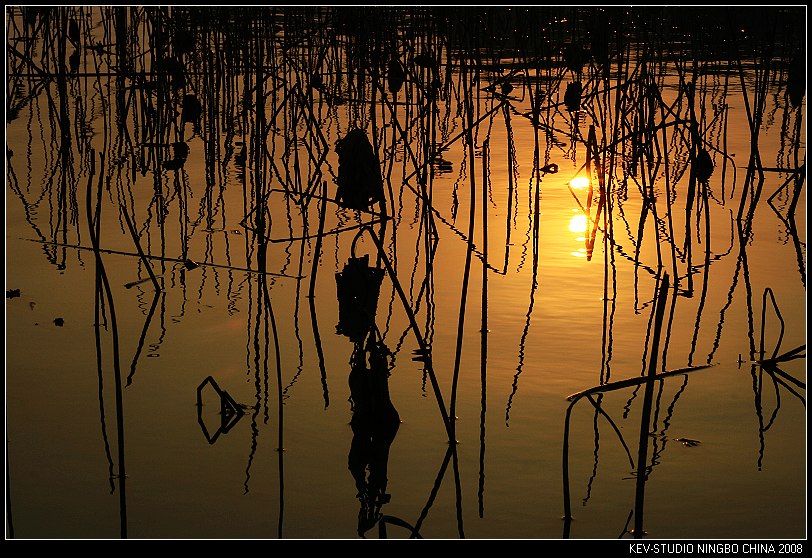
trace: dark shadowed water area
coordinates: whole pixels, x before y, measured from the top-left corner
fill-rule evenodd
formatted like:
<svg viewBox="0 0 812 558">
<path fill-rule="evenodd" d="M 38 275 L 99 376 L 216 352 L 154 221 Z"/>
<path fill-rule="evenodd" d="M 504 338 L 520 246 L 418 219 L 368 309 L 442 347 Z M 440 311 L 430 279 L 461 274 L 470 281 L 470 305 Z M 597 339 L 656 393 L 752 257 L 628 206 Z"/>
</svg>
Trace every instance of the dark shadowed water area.
<svg viewBox="0 0 812 558">
<path fill-rule="evenodd" d="M 599 539 L 631 542 L 690 541 L 696 554 L 702 541 L 799 542 L 784 551 L 801 549 L 807 534 L 806 379 L 806 7 L 376 7 L 6 6 L 5 385 L 6 539 Z"/>
</svg>

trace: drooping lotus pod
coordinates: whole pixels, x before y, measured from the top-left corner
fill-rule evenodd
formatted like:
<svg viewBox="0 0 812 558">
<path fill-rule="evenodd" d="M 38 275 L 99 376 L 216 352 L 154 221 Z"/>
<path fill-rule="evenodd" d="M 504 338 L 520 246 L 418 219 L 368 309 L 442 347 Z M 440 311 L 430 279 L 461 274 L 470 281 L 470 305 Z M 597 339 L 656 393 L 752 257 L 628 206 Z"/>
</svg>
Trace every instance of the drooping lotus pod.
<svg viewBox="0 0 812 558">
<path fill-rule="evenodd" d="M 567 85 L 564 97 L 564 102 L 568 111 L 571 112 L 576 112 L 580 110 L 581 97 L 582 93 L 582 86 L 581 82 L 573 82 Z"/>
<path fill-rule="evenodd" d="M 354 129 L 349 132 L 337 144 L 336 148 L 339 158 L 337 201 L 343 208 L 360 209 L 364 210 L 374 203 L 384 200 L 383 184 L 380 168 L 380 164 L 372 146 L 363 130 L 359 129 Z"/>
<path fill-rule="evenodd" d="M 711 156 L 706 149 L 700 148 L 697 153 L 693 166 L 694 173 L 698 181 L 704 183 L 709 179 L 713 172 L 714 168 L 714 164 Z"/>
<path fill-rule="evenodd" d="M 406 74 L 402 65 L 399 60 L 392 58 L 388 64 L 388 88 L 390 93 L 396 94 L 401 88 L 406 79 Z"/>
</svg>

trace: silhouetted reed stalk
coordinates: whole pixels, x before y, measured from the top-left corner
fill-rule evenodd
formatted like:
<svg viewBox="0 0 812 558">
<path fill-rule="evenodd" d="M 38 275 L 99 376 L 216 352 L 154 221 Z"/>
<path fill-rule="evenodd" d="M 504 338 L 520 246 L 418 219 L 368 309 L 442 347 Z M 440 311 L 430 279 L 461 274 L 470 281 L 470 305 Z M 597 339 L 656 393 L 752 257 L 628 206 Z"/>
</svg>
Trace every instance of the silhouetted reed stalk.
<svg viewBox="0 0 812 558">
<path fill-rule="evenodd" d="M 737 40 L 737 32 L 730 27 L 731 47 L 735 53 L 736 67 L 738 71 L 746 113 L 750 129 L 750 150 L 748 166 L 738 212 L 737 219 L 742 220 L 744 215 L 748 194 L 750 198 L 748 216 L 752 216 L 759 200 L 764 179 L 764 171 L 761 161 L 758 143 L 767 96 L 769 83 L 771 47 L 769 42 L 765 43 L 761 63 L 757 59 L 753 73 L 755 82 L 752 106 L 749 98 L 743 66 Z M 759 178 L 756 187 L 752 186 L 756 172 Z"/>
<path fill-rule="evenodd" d="M 200 267 L 208 267 L 245 272 L 251 274 L 260 274 L 272 277 L 280 277 L 292 279 L 301 279 L 303 276 L 292 275 L 267 271 L 263 272 L 259 270 L 255 269 L 210 263 L 199 262 Z M 87 250 L 96 251 L 92 246 L 89 247 L 76 244 L 64 244 L 57 242 L 46 241 L 34 239 L 26 239 L 22 238 L 26 241 L 80 250 Z M 142 257 L 146 260 L 155 260 L 162 263 L 171 262 L 178 264 L 183 264 L 187 260 L 180 258 L 174 258 L 146 254 Z M 121 255 L 135 257 L 140 257 L 137 252 L 131 252 L 99 248 L 97 251 L 101 254 L 106 254 Z"/>
<path fill-rule="evenodd" d="M 308 295 L 313 332 L 321 376 L 321 380 L 325 405 L 325 410 L 329 405 L 329 397 L 325 364 L 324 354 L 319 333 L 315 303 L 315 289 L 317 273 L 321 256 L 321 250 L 326 210 L 326 199 L 322 199 L 319 205 L 319 220 L 318 231 L 315 245 L 312 256 L 312 266 L 309 291 Z M 325 180 L 322 184 L 322 194 L 323 198 L 326 196 L 327 185 Z"/>
<path fill-rule="evenodd" d="M 108 303 L 112 337 L 112 341 L 116 412 L 118 459 L 119 501 L 120 510 L 120 536 L 127 539 L 126 477 L 125 456 L 124 423 L 123 396 L 120 363 L 119 339 L 116 316 L 112 292 L 103 262 L 99 251 L 102 190 L 101 183 L 102 172 L 100 172 L 100 182 L 97 190 L 95 212 L 92 205 L 92 178 L 95 173 L 91 172 L 87 190 L 86 205 L 90 235 L 94 249 L 97 272 Z M 103 167 L 103 155 L 100 161 Z M 96 325 L 98 329 L 98 318 Z"/>
<path fill-rule="evenodd" d="M 457 443 L 455 435 L 456 407 L 456 400 L 462 354 L 462 349 L 464 334 L 464 326 L 468 288 L 471 264 L 472 248 L 476 218 L 476 181 L 473 167 L 469 174 L 470 186 L 468 245 L 465 262 L 462 281 L 454 368 L 453 372 L 449 410 L 452 432 L 452 443 Z M 465 109 L 468 123 L 466 143 L 468 148 L 469 159 L 472 164 L 475 160 L 473 131 L 473 109 L 470 93 L 465 95 L 466 101 Z M 468 60 L 463 58 L 461 71 L 464 83 L 467 83 L 469 70 L 468 65 Z M 482 210 L 487 211 L 487 206 Z"/>
<path fill-rule="evenodd" d="M 776 316 L 780 324 L 780 329 L 771 358 L 774 359 L 778 353 L 784 334 L 784 321 L 779 308 L 776 302 L 772 289 L 766 288 L 763 293 L 762 302 L 761 325 L 761 333 L 759 347 L 759 360 L 764 360 L 765 350 L 764 340 L 765 336 L 765 329 L 767 302 L 768 294 Z"/>
<path fill-rule="evenodd" d="M 702 283 L 702 287 L 695 321 L 694 332 L 691 345 L 691 351 L 688 358 L 688 365 L 693 365 L 693 356 L 698 338 L 699 334 L 701 314 L 705 306 L 710 278 L 711 250 L 710 211 L 708 189 L 708 182 L 703 180 L 700 184 L 700 191 L 701 199 L 705 220 L 705 236 L 704 265 Z"/>
<path fill-rule="evenodd" d="M 140 245 L 137 234 L 125 207 L 121 212 L 126 222 L 129 231 L 137 248 L 138 254 L 147 270 L 151 281 L 155 290 L 151 305 L 140 336 L 139 341 L 130 369 L 126 382 L 127 386 L 131 385 L 136 369 L 138 359 L 142 350 L 147 332 L 159 300 L 161 292 L 161 288 L 149 262 L 146 258 Z"/>
<path fill-rule="evenodd" d="M 633 534 L 634 538 L 643 538 L 645 533 L 643 529 L 645 494 L 645 485 L 648 478 L 649 470 L 645 465 L 647 460 L 649 433 L 651 429 L 651 411 L 654 383 L 656 373 L 658 350 L 662 325 L 665 309 L 666 300 L 670 286 L 667 273 L 663 273 L 656 304 L 653 310 L 655 314 L 652 341 L 648 371 L 648 380 L 645 385 L 645 392 L 641 416 L 638 455 L 637 462 L 635 508 Z"/>
<path fill-rule="evenodd" d="M 805 289 L 806 271 L 806 266 L 803 249 L 799 239 L 795 217 L 795 213 L 797 205 L 805 180 L 805 162 L 790 174 L 786 181 L 768 199 L 768 203 L 773 210 L 786 227 L 788 235 L 792 240 L 795 250 L 798 263 L 798 269 L 801 279 L 802 284 Z M 791 200 L 784 216 L 774 204 L 773 200 L 782 190 L 792 184 Z M 798 164 L 796 149 L 796 165 Z"/>
<path fill-rule="evenodd" d="M 298 361 L 296 372 L 291 379 L 286 387 L 281 391 L 280 396 L 283 400 L 291 396 L 287 393 L 298 380 L 304 368 L 304 354 L 303 341 L 301 337 L 299 319 L 303 271 L 305 255 L 305 243 L 301 242 L 299 246 L 298 271 L 300 278 L 296 280 L 296 292 L 294 304 L 293 329 L 297 344 L 298 352 Z M 303 212 L 301 225 L 304 234 L 307 235 L 308 231 L 308 225 L 307 216 Z M 288 204 L 287 212 L 290 229 L 292 229 L 292 216 L 293 212 Z"/>
<path fill-rule="evenodd" d="M 602 396 L 598 396 L 598 401 L 593 402 L 595 409 L 592 420 L 593 436 L 594 436 L 593 463 L 592 471 L 587 482 L 586 489 L 586 494 L 581 502 L 584 507 L 591 498 L 592 486 L 597 476 L 599 460 L 600 440 L 599 420 L 600 414 L 600 408 Z"/>
<path fill-rule="evenodd" d="M 438 494 L 447 469 L 453 455 L 457 450 L 457 445 L 451 444 L 446 451 L 444 457 L 427 501 L 414 525 L 414 533 L 419 532 Z"/>
<path fill-rule="evenodd" d="M 458 534 L 460 539 L 465 539 L 464 528 L 464 520 L 462 500 L 462 488 L 459 467 L 459 460 L 458 453 L 455 449 L 452 453 L 452 466 L 454 474 L 455 488 L 455 503 L 457 524 Z M 455 445 L 455 441 L 453 441 L 451 445 Z"/>
<path fill-rule="evenodd" d="M 505 225 L 505 254 L 503 268 L 500 273 L 507 274 L 511 241 L 511 233 L 513 228 L 511 225 L 511 219 L 515 220 L 516 214 L 514 210 L 514 196 L 517 191 L 515 187 L 516 173 L 516 151 L 513 136 L 513 130 L 510 119 L 510 111 L 507 104 L 502 104 L 507 140 L 507 157 L 508 181 L 507 204 L 507 211 Z"/>
<path fill-rule="evenodd" d="M 666 217 L 668 235 L 672 241 L 669 242 L 671 259 L 672 271 L 675 289 L 679 289 L 679 276 L 677 264 L 678 259 L 673 220 L 673 204 L 672 200 L 674 195 L 670 172 L 670 159 L 667 152 L 663 162 L 664 170 L 664 178 L 667 210 Z M 662 124 L 661 128 L 662 138 L 662 145 L 668 146 L 666 126 Z M 664 123 L 666 119 L 665 109 L 661 96 L 659 105 L 661 118 Z"/>
<path fill-rule="evenodd" d="M 414 314 L 403 290 L 399 282 L 388 257 L 386 256 L 384 248 L 380 240 L 370 227 L 365 227 L 363 230 L 369 234 L 373 241 L 384 264 L 392 282 L 399 296 L 422 354 L 429 356 L 425 361 L 425 368 L 429 376 L 442 418 L 445 427 L 449 436 L 449 442 L 453 443 L 455 439 L 452 421 L 443 401 L 442 394 L 431 362 L 430 349 L 422 335 Z"/>
<path fill-rule="evenodd" d="M 480 366 L 481 392 L 480 402 L 481 406 L 480 425 L 479 482 L 478 498 L 479 506 L 479 517 L 484 518 L 485 450 L 485 426 L 487 394 L 488 321 L 488 268 L 486 264 L 488 260 L 488 192 L 489 180 L 488 176 L 489 150 L 489 141 L 487 138 L 483 143 L 483 153 L 482 206 L 483 252 L 484 260 L 482 270 L 481 326 L 481 362 Z"/>
<path fill-rule="evenodd" d="M 776 392 L 779 385 L 783 387 L 791 394 L 798 398 L 805 407 L 805 398 L 792 387 L 793 385 L 803 390 L 806 390 L 806 384 L 781 370 L 778 365 L 785 362 L 802 358 L 806 359 L 805 348 L 805 344 L 779 355 L 775 355 L 778 349 L 777 345 L 773 357 L 756 361 L 753 363 L 760 366 L 761 370 L 767 373 L 773 381 L 776 387 Z"/>
<path fill-rule="evenodd" d="M 518 390 L 518 382 L 524 368 L 525 347 L 531 324 L 531 318 L 534 309 L 536 292 L 538 287 L 538 266 L 539 252 L 538 248 L 540 220 L 540 186 L 542 170 L 539 134 L 539 127 L 534 126 L 533 171 L 531 177 L 532 188 L 528 188 L 528 213 L 529 224 L 527 241 L 532 243 L 532 261 L 531 282 L 528 309 L 525 315 L 525 320 L 522 334 L 519 344 L 518 364 L 513 379 L 511 393 L 508 398 L 505 413 L 505 424 L 509 426 L 510 411 L 513 400 Z"/>
<path fill-rule="evenodd" d="M 657 360 L 653 355 L 649 362 L 647 375 L 602 384 L 568 396 L 567 399 L 570 403 L 565 414 L 564 437 L 562 457 L 565 531 L 565 538 L 568 537 L 572 517 L 569 481 L 569 437 L 571 413 L 574 406 L 581 398 L 587 397 L 591 399 L 592 395 L 605 393 L 633 387 L 638 387 L 644 384 L 650 385 L 653 395 L 653 382 L 679 375 L 686 375 L 692 372 L 709 369 L 715 366 L 710 364 L 706 365 L 695 366 L 656 373 Z M 664 311 L 665 299 L 669 288 L 661 288 L 667 284 L 667 273 L 660 285 L 654 316 L 654 334 L 659 335 L 661 330 Z M 656 337 L 652 335 L 652 355 L 656 354 L 658 342 Z M 625 443 L 619 430 L 610 419 L 610 423 L 626 449 Z M 646 461 L 644 454 L 642 462 L 638 454 L 638 468 Z M 635 514 L 637 520 L 642 518 L 642 509 L 640 514 Z M 598 409 L 598 404 L 592 399 L 592 404 Z M 638 453 L 644 452 L 646 448 L 639 448 Z M 641 421 L 641 436 L 643 430 L 648 430 L 643 427 Z M 609 418 L 603 411 L 599 409 L 600 413 Z M 638 471 L 638 479 L 643 478 Z M 649 415 L 651 402 L 649 400 Z"/>
<path fill-rule="evenodd" d="M 279 484 L 279 515 L 277 531 L 278 537 L 282 539 L 282 532 L 284 513 L 284 402 L 282 390 L 282 368 L 278 329 L 266 278 L 262 274 L 260 281 L 262 292 L 266 305 L 273 337 L 276 372 L 277 402 L 277 441 Z M 257 168 L 257 185 L 263 184 L 260 174 L 263 168 L 264 154 L 260 145 L 260 139 L 265 136 L 268 126 L 265 120 L 264 104 L 265 100 L 262 76 L 264 53 L 262 40 L 256 42 L 257 70 L 257 123 L 255 131 L 260 133 L 257 143 L 257 150 L 255 161 Z M 258 268 L 265 271 L 267 259 L 267 244 L 261 234 L 258 238 Z M 261 209 L 260 216 L 260 231 L 264 233 L 264 215 L 265 207 L 258 204 Z M 260 186 L 258 193 L 262 190 Z"/>
<path fill-rule="evenodd" d="M 95 341 L 99 407 L 101 433 L 108 465 L 110 489 L 111 495 L 115 490 L 114 478 L 115 478 L 114 466 L 107 429 L 104 393 L 104 380 L 100 329 L 102 321 L 104 298 L 104 290 L 101 273 L 96 272 L 95 277 L 94 316 L 94 337 Z M 88 192 L 90 191 L 95 174 L 95 154 L 91 152 L 91 168 L 88 174 Z M 96 235 L 100 235 L 100 222 L 99 218 L 89 219 L 95 223 Z M 103 162 L 103 157 L 99 159 Z"/>
<path fill-rule="evenodd" d="M 596 237 L 600 222 L 603 216 L 603 212 L 606 200 L 605 173 L 605 168 L 600 156 L 594 124 L 589 129 L 587 144 L 587 156 L 586 163 L 587 175 L 589 178 L 589 185 L 586 212 L 586 216 L 589 224 L 588 234 L 586 240 L 586 249 L 587 261 L 591 260 L 593 253 Z M 591 215 L 591 204 L 593 197 L 592 175 L 593 177 L 592 164 L 595 165 L 595 172 L 598 178 L 598 204 L 594 219 Z"/>
</svg>

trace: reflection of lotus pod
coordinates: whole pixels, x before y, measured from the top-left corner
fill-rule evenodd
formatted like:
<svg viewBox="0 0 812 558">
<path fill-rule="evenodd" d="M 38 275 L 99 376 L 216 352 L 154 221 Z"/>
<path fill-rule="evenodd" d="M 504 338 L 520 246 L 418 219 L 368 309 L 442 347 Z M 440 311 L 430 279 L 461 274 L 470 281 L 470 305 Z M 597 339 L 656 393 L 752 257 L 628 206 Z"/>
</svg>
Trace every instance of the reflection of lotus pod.
<svg viewBox="0 0 812 558">
<path fill-rule="evenodd" d="M 317 74 L 313 74 L 310 78 L 309 83 L 310 87 L 319 91 L 323 90 L 324 84 L 321 75 Z"/>
<path fill-rule="evenodd" d="M 339 307 L 339 322 L 336 327 L 336 333 L 347 336 L 354 342 L 361 342 L 374 324 L 380 288 L 384 273 L 382 269 L 369 267 L 368 262 L 370 258 L 366 255 L 359 258 L 351 258 L 344 267 L 342 272 L 336 274 L 336 282 Z"/>
<path fill-rule="evenodd" d="M 383 184 L 380 171 L 380 164 L 364 131 L 360 129 L 353 129 L 343 138 L 339 141 L 336 147 L 339 157 L 339 163 L 337 201 L 342 207 L 356 209 L 367 209 L 373 202 L 384 200 L 383 189 Z"/>
<path fill-rule="evenodd" d="M 184 142 L 177 142 L 172 144 L 173 158 L 170 160 L 162 162 L 165 170 L 180 170 L 184 165 L 189 152 L 189 146 Z"/>
<path fill-rule="evenodd" d="M 171 159 L 173 160 L 163 161 L 163 167 L 165 170 L 176 171 L 181 169 L 185 165 L 185 160 Z"/>
<path fill-rule="evenodd" d="M 188 144 L 184 142 L 176 142 L 172 144 L 174 159 L 181 159 L 185 160 L 188 156 L 189 150 Z"/>
<path fill-rule="evenodd" d="M 438 66 L 437 62 L 431 54 L 424 54 L 426 53 L 415 56 L 412 61 L 418 66 L 425 68 L 433 68 Z"/>
<path fill-rule="evenodd" d="M 696 156 L 693 167 L 694 173 L 697 179 L 701 182 L 706 182 L 712 174 L 714 169 L 714 163 L 709 153 L 704 149 L 700 148 Z"/>
<path fill-rule="evenodd" d="M 569 112 L 577 112 L 580 108 L 582 89 L 582 84 L 579 82 L 573 82 L 567 85 L 564 97 L 564 102 Z"/>
<path fill-rule="evenodd" d="M 400 62 L 395 59 L 390 59 L 388 66 L 388 88 L 391 93 L 396 94 L 401 88 L 406 79 L 406 74 Z"/>
</svg>

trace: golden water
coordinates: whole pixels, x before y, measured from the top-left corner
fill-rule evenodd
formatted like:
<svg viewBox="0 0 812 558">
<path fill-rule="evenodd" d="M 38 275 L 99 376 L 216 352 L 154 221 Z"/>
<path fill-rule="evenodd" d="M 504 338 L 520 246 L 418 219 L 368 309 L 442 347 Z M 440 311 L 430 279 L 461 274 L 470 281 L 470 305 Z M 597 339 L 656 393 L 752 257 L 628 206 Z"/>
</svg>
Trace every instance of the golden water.
<svg viewBox="0 0 812 558">
<path fill-rule="evenodd" d="M 384 270 L 374 323 L 389 356 L 388 391 L 401 422 L 383 463 L 389 495 L 365 536 L 409 537 L 408 523 L 424 538 L 632 539 L 639 518 L 648 539 L 771 539 L 806 538 L 805 171 L 800 172 L 798 209 L 791 211 L 796 168 L 805 162 L 805 103 L 798 109 L 786 101 L 786 65 L 771 66 L 758 139 L 760 162 L 753 167 L 750 120 L 765 70 L 758 60 L 742 58 L 741 73 L 726 61 L 644 60 L 645 43 L 629 43 L 623 69 L 613 65 L 607 81 L 589 64 L 580 78 L 593 94 L 575 114 L 562 105 L 566 85 L 579 77 L 562 65 L 538 68 L 508 41 L 479 44 L 475 62 L 414 22 L 414 35 L 401 28 L 398 54 L 413 77 L 383 101 L 387 72 L 347 75 L 364 37 L 332 26 L 331 12 L 290 11 L 256 20 L 281 26 L 246 40 L 238 22 L 197 24 L 195 51 L 178 55 L 178 44 L 159 40 L 157 11 L 62 8 L 50 15 L 50 27 L 27 28 L 20 10 L 7 7 L 7 54 L 6 327 L 7 538 L 357 539 L 360 492 L 347 466 L 353 437 L 349 378 L 354 342 L 340 333 L 336 276 L 354 253 Z M 389 220 L 384 228 L 371 214 L 320 202 L 321 188 L 334 201 L 339 165 L 335 142 L 359 126 L 377 146 Z M 695 113 L 716 168 L 686 212 L 690 176 L 688 110 L 679 70 L 696 73 Z M 653 380 L 643 446 L 645 484 L 637 483 L 646 381 L 593 396 L 602 413 L 584 397 L 570 406 L 569 395 L 649 373 L 707 366 Z M 639 114 L 651 115 L 659 142 L 633 174 L 629 158 L 640 142 L 613 142 L 635 128 Z M 73 18 L 82 24 L 77 71 L 59 74 L 59 62 L 77 51 L 56 26 Z M 590 127 L 605 171 L 606 204 L 598 214 L 599 172 L 590 160 L 591 182 L 571 182 L 586 173 Z M 411 62 L 427 45 L 442 54 L 436 98 L 426 97 L 432 72 Z M 186 89 L 174 89 L 156 66 L 170 55 L 185 64 Z M 180 127 L 183 92 L 202 99 L 201 125 Z M 645 83 L 657 83 L 662 99 L 654 112 L 631 103 Z M 547 50 L 557 54 L 571 35 L 564 8 Z M 669 275 L 661 336 L 654 336 L 657 289 Z M 236 402 L 240 412 L 223 415 L 209 377 Z M 533 126 L 531 96 L 536 83 L 542 84 L 541 126 Z M 778 362 L 777 369 L 754 362 L 798 348 L 802 358 Z M 516 68 L 507 97 L 485 89 Z M 448 166 L 429 165 L 431 143 L 442 144 Z M 183 167 L 172 168 L 174 142 L 189 146 Z M 99 250 L 93 250 L 88 211 L 99 221 Z M 644 188 L 654 196 L 638 238 Z M 431 367 L 416 359 L 423 343 L 430 347 Z M 587 246 L 596 214 L 599 227 L 590 258 Z M 442 413 L 456 417 L 451 445 Z M 312 88 L 311 74 L 324 75 L 325 89 Z M 184 11 L 176 7 L 165 21 L 184 21 Z M 265 216 L 265 242 L 258 235 L 259 212 Z M 135 223 L 137 246 L 124 214 Z M 325 234 L 317 242 L 321 209 Z M 554 163 L 558 172 L 533 172 Z M 574 521 L 561 521 L 569 504 Z"/>
</svg>

